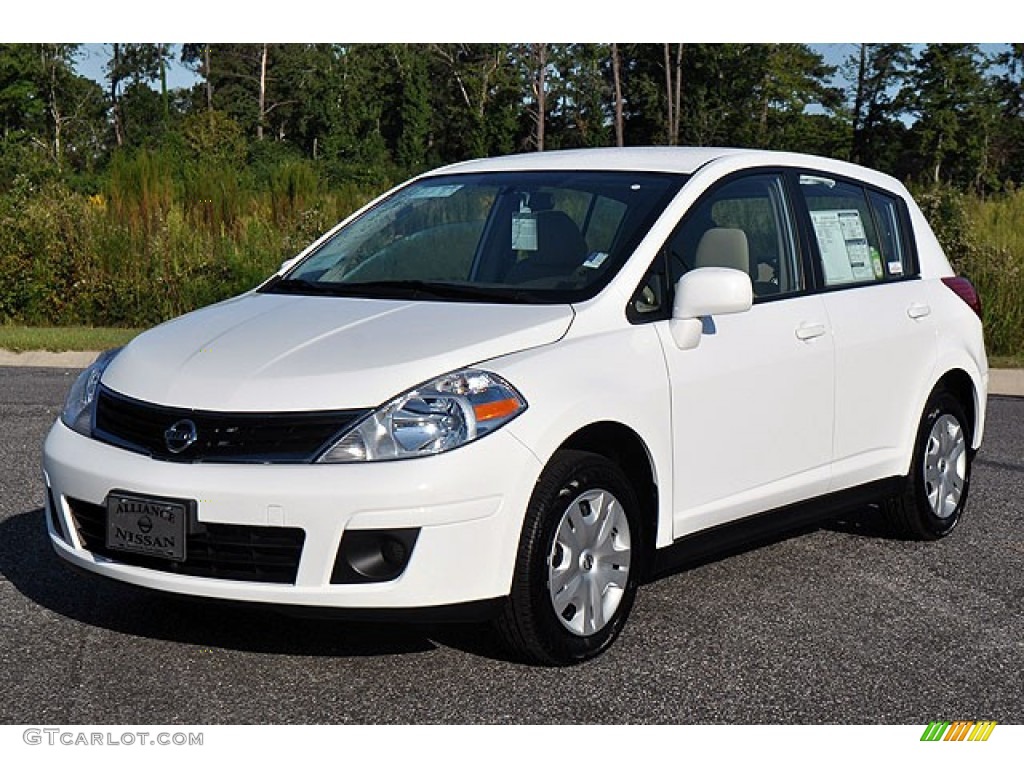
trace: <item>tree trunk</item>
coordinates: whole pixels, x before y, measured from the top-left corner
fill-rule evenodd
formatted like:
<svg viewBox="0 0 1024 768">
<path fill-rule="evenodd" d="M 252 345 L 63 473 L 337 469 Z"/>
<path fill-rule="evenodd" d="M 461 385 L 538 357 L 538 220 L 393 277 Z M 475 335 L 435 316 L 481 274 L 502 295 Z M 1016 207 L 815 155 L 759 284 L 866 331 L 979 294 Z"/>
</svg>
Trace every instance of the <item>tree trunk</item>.
<svg viewBox="0 0 1024 768">
<path fill-rule="evenodd" d="M 866 94 L 867 44 L 861 43 L 859 51 L 859 61 L 853 115 L 852 157 L 852 161 L 858 163 L 863 162 L 864 150 L 863 146 L 864 140 L 864 105 Z"/>
<path fill-rule="evenodd" d="M 675 128 L 672 74 L 670 52 L 670 43 L 664 43 L 663 45 L 667 114 L 667 126 L 666 130 L 667 138 L 667 142 L 670 146 L 675 144 L 674 134 Z"/>
<path fill-rule="evenodd" d="M 545 79 L 545 73 L 547 61 L 547 44 L 543 43 L 536 46 L 537 60 L 536 95 L 537 109 L 536 136 L 536 151 L 544 151 L 546 106 Z"/>
<path fill-rule="evenodd" d="M 166 127 L 170 117 L 169 97 L 167 85 L 167 78 L 166 55 L 167 51 L 166 44 L 160 44 L 160 72 L 161 92 L 163 108 L 163 122 Z"/>
<path fill-rule="evenodd" d="M 268 50 L 268 44 L 264 43 L 262 46 L 261 57 L 259 85 L 258 108 L 257 140 L 262 142 L 264 135 L 264 126 L 266 95 L 266 81 Z"/>
<path fill-rule="evenodd" d="M 214 126 L 214 121 L 212 99 L 211 66 L 210 44 L 206 44 L 203 51 L 204 59 L 204 63 L 203 72 L 205 80 L 205 87 L 209 128 L 212 134 Z"/>
<path fill-rule="evenodd" d="M 624 147 L 623 101 L 621 83 L 620 58 L 617 43 L 611 43 L 611 52 L 614 94 L 614 121 L 616 142 L 616 146 L 620 147 Z"/>
<path fill-rule="evenodd" d="M 57 96 L 57 61 L 59 53 L 59 47 L 54 43 L 47 62 L 49 67 L 50 83 L 50 102 L 49 106 L 54 126 L 53 154 L 58 170 L 62 164 L 62 128 L 64 120 L 61 114 Z M 44 44 L 44 58 L 48 55 Z"/>
<path fill-rule="evenodd" d="M 110 97 L 112 108 L 112 113 L 116 144 L 120 148 L 124 143 L 124 136 L 123 117 L 119 100 L 118 89 L 120 81 L 120 44 L 114 42 L 113 47 L 113 65 L 110 72 Z"/>
<path fill-rule="evenodd" d="M 682 81 L 682 60 L 684 43 L 679 43 L 677 46 L 675 67 L 676 65 L 675 86 L 675 105 L 674 114 L 675 118 L 674 133 L 674 144 L 678 145 L 680 138 L 681 119 Z"/>
<path fill-rule="evenodd" d="M 206 98 L 208 112 L 212 112 L 213 109 L 212 100 L 211 67 L 210 58 L 210 47 L 208 43 L 204 49 L 204 71 Z"/>
</svg>

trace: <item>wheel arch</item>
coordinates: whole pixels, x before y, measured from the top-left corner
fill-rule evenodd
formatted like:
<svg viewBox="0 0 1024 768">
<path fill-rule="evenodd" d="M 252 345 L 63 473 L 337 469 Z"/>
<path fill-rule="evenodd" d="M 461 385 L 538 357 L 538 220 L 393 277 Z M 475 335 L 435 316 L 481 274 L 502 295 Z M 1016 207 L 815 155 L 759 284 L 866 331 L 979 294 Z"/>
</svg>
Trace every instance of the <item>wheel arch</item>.
<svg viewBox="0 0 1024 768">
<path fill-rule="evenodd" d="M 943 389 L 949 392 L 959 401 L 965 412 L 970 426 L 972 442 L 978 431 L 978 424 L 979 402 L 978 393 L 973 381 L 968 373 L 962 369 L 957 368 L 948 371 L 940 377 L 933 388 L 932 392 Z"/>
<path fill-rule="evenodd" d="M 647 444 L 637 432 L 622 423 L 611 421 L 603 421 L 590 424 L 579 429 L 563 441 L 557 450 L 575 450 L 591 452 L 602 456 L 619 466 L 633 487 L 641 506 L 641 517 L 645 545 L 644 562 L 650 566 L 659 535 L 659 514 L 660 496 L 654 462 Z"/>
</svg>

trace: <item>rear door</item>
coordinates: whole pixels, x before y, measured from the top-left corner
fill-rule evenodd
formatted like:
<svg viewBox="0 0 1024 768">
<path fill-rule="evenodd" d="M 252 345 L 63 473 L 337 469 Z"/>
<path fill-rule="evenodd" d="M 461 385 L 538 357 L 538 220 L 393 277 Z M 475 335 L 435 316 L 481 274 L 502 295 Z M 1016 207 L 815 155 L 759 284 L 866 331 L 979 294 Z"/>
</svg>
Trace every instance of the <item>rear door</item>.
<svg viewBox="0 0 1024 768">
<path fill-rule="evenodd" d="M 899 447 L 906 442 L 908 419 L 916 424 L 920 383 L 930 377 L 937 353 L 936 327 L 926 285 L 919 277 L 904 206 L 897 196 L 856 182 L 810 171 L 796 178 L 815 261 L 814 267 L 835 339 L 836 380 L 833 491 L 893 475 L 905 461 Z"/>
</svg>

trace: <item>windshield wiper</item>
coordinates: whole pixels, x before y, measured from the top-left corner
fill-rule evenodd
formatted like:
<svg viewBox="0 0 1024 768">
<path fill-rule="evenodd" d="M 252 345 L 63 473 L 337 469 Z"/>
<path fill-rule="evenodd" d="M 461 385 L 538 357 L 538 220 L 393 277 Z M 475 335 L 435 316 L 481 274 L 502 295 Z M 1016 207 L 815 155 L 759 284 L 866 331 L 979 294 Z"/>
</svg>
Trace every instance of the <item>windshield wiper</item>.
<svg viewBox="0 0 1024 768">
<path fill-rule="evenodd" d="M 259 290 L 265 293 L 373 298 L 409 299 L 502 303 L 529 303 L 529 297 L 524 291 L 459 284 L 413 280 L 368 281 L 362 282 L 323 282 L 290 278 L 275 278 Z"/>
<path fill-rule="evenodd" d="M 275 277 L 259 290 L 264 293 L 272 293 L 306 295 L 340 295 L 334 288 L 339 284 L 323 283 L 301 279 Z"/>
<path fill-rule="evenodd" d="M 337 288 L 353 295 L 380 297 L 388 296 L 463 301 L 478 301 L 504 303 L 528 303 L 529 297 L 525 292 L 518 290 L 511 290 L 500 287 L 487 287 L 474 285 L 416 280 L 391 280 L 389 281 L 372 281 L 335 284 Z"/>
</svg>

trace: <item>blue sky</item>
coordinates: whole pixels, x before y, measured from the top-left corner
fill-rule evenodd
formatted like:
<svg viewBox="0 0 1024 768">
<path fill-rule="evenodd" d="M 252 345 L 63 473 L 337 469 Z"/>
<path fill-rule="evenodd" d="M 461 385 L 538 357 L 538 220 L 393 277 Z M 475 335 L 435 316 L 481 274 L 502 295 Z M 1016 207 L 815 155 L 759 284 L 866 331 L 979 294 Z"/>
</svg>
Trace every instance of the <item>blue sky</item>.
<svg viewBox="0 0 1024 768">
<path fill-rule="evenodd" d="M 105 83 L 105 68 L 111 56 L 111 44 L 86 44 L 81 48 L 76 68 L 79 74 L 95 80 L 101 83 Z M 188 87 L 197 82 L 197 77 L 186 67 L 182 65 L 178 59 L 180 51 L 180 44 L 174 44 L 174 58 L 171 66 L 168 70 L 168 88 Z"/>
</svg>

